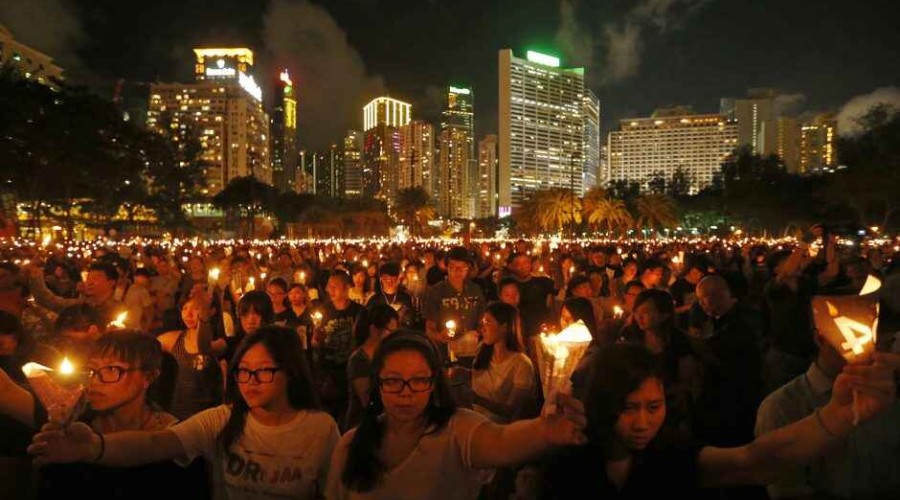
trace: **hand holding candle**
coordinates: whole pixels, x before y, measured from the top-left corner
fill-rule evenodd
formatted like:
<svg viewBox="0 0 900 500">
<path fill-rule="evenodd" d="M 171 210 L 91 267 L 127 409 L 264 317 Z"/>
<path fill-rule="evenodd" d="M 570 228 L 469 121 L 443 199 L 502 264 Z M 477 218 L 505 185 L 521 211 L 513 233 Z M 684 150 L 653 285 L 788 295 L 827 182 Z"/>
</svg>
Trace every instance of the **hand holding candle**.
<svg viewBox="0 0 900 500">
<path fill-rule="evenodd" d="M 582 320 L 570 324 L 558 334 L 541 333 L 538 344 L 537 355 L 541 379 L 545 400 L 553 405 L 558 393 L 564 392 L 568 389 L 571 376 L 587 349 L 592 339 L 590 332 Z"/>
<path fill-rule="evenodd" d="M 127 319 L 128 314 L 126 310 L 117 315 L 115 319 L 108 323 L 107 327 L 110 328 L 122 329 L 126 328 L 125 322 Z"/>
<path fill-rule="evenodd" d="M 65 426 L 77 418 L 83 408 L 83 398 L 88 379 L 86 372 L 77 371 L 68 358 L 64 358 L 58 368 L 54 370 L 42 365 L 31 362 L 24 365 L 22 369 L 31 387 L 44 407 L 47 411 L 50 422 L 61 426 Z"/>
</svg>

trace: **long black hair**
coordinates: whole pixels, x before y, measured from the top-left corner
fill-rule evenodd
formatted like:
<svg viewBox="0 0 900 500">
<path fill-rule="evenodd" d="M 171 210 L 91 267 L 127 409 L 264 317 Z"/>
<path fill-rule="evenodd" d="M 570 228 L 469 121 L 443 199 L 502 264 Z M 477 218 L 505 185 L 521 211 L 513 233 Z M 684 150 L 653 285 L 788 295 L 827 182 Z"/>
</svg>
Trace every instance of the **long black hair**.
<svg viewBox="0 0 900 500">
<path fill-rule="evenodd" d="M 658 314 L 667 316 L 661 326 L 659 334 L 666 345 L 670 343 L 673 330 L 676 330 L 676 318 L 674 300 L 671 294 L 667 291 L 655 289 L 645 289 L 636 297 L 633 308 L 633 314 L 643 303 L 650 303 L 656 310 Z M 644 343 L 645 332 L 639 330 L 639 328 L 634 328 L 624 336 L 626 341 Z"/>
<path fill-rule="evenodd" d="M 219 445 L 226 451 L 239 439 L 243 432 L 249 407 L 241 395 L 234 376 L 240 362 L 249 349 L 258 344 L 263 345 L 287 379 L 287 395 L 290 406 L 295 409 L 318 409 L 319 405 L 313 387 L 311 373 L 298 336 L 293 330 L 280 326 L 268 325 L 260 328 L 254 335 L 246 336 L 239 345 L 229 365 L 229 375 L 226 382 L 226 399 L 233 402 L 229 419 L 218 436 Z"/>
<path fill-rule="evenodd" d="M 602 350 L 594 363 L 586 397 L 584 401 L 588 423 L 586 429 L 586 434 L 591 444 L 605 450 L 611 445 L 614 439 L 614 426 L 624 408 L 628 395 L 635 391 L 649 378 L 655 378 L 664 384 L 664 371 L 659 359 L 648 349 L 642 345 L 630 344 L 615 344 Z"/>
<path fill-rule="evenodd" d="M 388 356 L 399 351 L 415 351 L 423 356 L 432 372 L 434 382 L 429 402 L 424 412 L 426 422 L 427 434 L 438 433 L 446 427 L 456 410 L 436 347 L 428 338 L 417 332 L 401 331 L 391 335 L 382 342 L 374 355 L 370 377 L 370 392 L 369 403 L 349 445 L 347 460 L 341 475 L 341 480 L 349 489 L 363 493 L 370 491 L 379 483 L 385 471 L 385 465 L 378 455 L 384 434 L 383 424 L 379 420 L 384 410 L 380 389 L 380 373 Z"/>
<path fill-rule="evenodd" d="M 507 334 L 504 342 L 508 350 L 512 352 L 521 352 L 523 348 L 517 329 L 517 320 L 518 312 L 517 308 L 509 304 L 495 300 L 486 306 L 485 314 L 489 314 L 502 326 L 507 326 Z M 494 345 L 482 344 L 479 349 L 472 364 L 472 369 L 481 370 L 487 369 L 490 365 L 494 350 Z"/>
<path fill-rule="evenodd" d="M 589 331 L 593 339 L 597 340 L 601 337 L 598 334 L 598 326 L 593 305 L 589 299 L 581 297 L 569 297 L 564 302 L 562 307 L 566 309 L 575 321 L 582 320 Z"/>
<path fill-rule="evenodd" d="M 239 301 L 237 309 L 238 315 L 237 328 L 240 335 L 246 334 L 239 319 L 252 310 L 261 316 L 261 327 L 272 324 L 275 319 L 275 314 L 271 299 L 266 292 L 258 290 L 254 290 L 244 294 Z"/>
</svg>

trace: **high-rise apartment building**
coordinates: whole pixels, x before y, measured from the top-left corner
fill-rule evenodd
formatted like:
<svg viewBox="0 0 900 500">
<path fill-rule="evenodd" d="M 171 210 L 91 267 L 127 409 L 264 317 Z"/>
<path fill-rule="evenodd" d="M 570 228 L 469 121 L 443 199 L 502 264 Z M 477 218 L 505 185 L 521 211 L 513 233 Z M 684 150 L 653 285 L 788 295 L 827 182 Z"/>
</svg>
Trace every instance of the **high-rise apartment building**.
<svg viewBox="0 0 900 500">
<path fill-rule="evenodd" d="M 435 164 L 433 155 L 435 143 L 434 128 L 431 124 L 421 120 L 413 120 L 408 124 L 400 127 L 400 150 L 398 184 L 398 189 L 422 187 L 430 196 L 433 192 L 432 179 L 435 173 Z"/>
<path fill-rule="evenodd" d="M 0 23 L 0 66 L 11 65 L 18 68 L 26 79 L 32 79 L 49 86 L 55 87 L 54 80 L 63 80 L 63 69 L 53 63 L 52 57 L 22 43 L 15 39 L 11 31 Z"/>
<path fill-rule="evenodd" d="M 599 171 L 601 160 L 600 113 L 600 102 L 596 95 L 589 89 L 585 89 L 583 101 L 584 131 L 584 148 L 582 156 L 584 161 L 583 174 L 583 188 L 585 192 L 598 184 Z"/>
<path fill-rule="evenodd" d="M 562 68 L 558 58 L 535 52 L 529 51 L 525 59 L 515 57 L 511 50 L 504 49 L 499 52 L 499 135 L 500 192 L 498 213 L 503 214 L 518 206 L 535 191 L 550 188 L 571 188 L 580 195 L 584 191 L 583 174 L 585 161 L 584 68 Z"/>
<path fill-rule="evenodd" d="M 771 88 L 755 88 L 749 90 L 746 98 L 722 98 L 720 102 L 720 113 L 724 114 L 729 121 L 736 121 L 738 129 L 738 146 L 750 146 L 752 153 L 764 156 L 777 154 L 778 144 L 778 126 L 777 121 L 778 115 L 774 99 L 779 96 L 779 91 Z"/>
<path fill-rule="evenodd" d="M 176 141 L 198 140 L 202 148 L 201 157 L 207 166 L 205 170 L 206 183 L 201 192 L 210 196 L 219 192 L 232 178 L 251 175 L 266 183 L 273 182 L 269 154 L 269 119 L 262 106 L 262 90 L 249 73 L 253 65 L 253 52 L 246 48 L 229 49 L 194 49 L 196 83 L 163 83 L 151 85 L 147 123 L 149 128 L 168 134 Z"/>
<path fill-rule="evenodd" d="M 297 102 L 293 84 L 287 70 L 283 70 L 274 85 L 270 130 L 271 134 L 271 145 L 270 149 L 272 168 L 273 185 L 281 191 L 294 191 L 297 163 L 299 159 L 297 145 Z"/>
<path fill-rule="evenodd" d="M 373 100 L 363 108 L 364 139 L 363 152 L 362 195 L 368 197 L 376 197 L 392 205 L 398 186 L 400 151 L 400 128 L 411 121 L 411 104 L 387 97 L 380 97 Z"/>
<path fill-rule="evenodd" d="M 458 140 L 465 134 L 465 140 L 468 147 L 467 160 L 462 173 L 456 172 L 452 174 L 453 178 L 459 180 L 462 184 L 460 193 L 464 193 L 465 198 L 462 203 L 462 209 L 456 217 L 470 218 L 475 216 L 478 192 L 477 182 L 478 168 L 477 158 L 475 154 L 474 113 L 474 92 L 473 88 L 460 85 L 450 85 L 447 89 L 447 98 L 441 118 L 441 132 L 454 127 L 457 132 L 445 134 L 441 136 Z M 454 159 L 459 158 L 458 153 L 441 154 L 441 158 Z M 444 172 L 452 166 L 447 164 L 440 164 L 439 169 Z M 441 207 L 445 213 L 449 213 L 449 207 Z M 441 147 L 450 146 L 441 142 Z M 453 165 L 455 169 L 461 165 Z M 446 176 L 452 175 L 447 172 Z"/>
<path fill-rule="evenodd" d="M 345 190 L 344 192 L 346 197 L 356 197 L 361 196 L 362 192 L 363 166 L 362 158 L 363 142 L 363 134 L 355 130 L 349 130 L 344 139 L 343 158 Z"/>
<path fill-rule="evenodd" d="M 480 141 L 478 149 L 479 153 L 478 164 L 479 164 L 478 185 L 479 192 L 478 201 L 479 205 L 476 217 L 480 218 L 498 216 L 498 205 L 500 193 L 498 180 L 499 176 L 498 145 L 497 135 L 489 134 Z"/>
<path fill-rule="evenodd" d="M 796 118 L 785 116 L 777 118 L 777 144 L 776 153 L 781 159 L 789 173 L 800 173 L 800 126 Z"/>
<path fill-rule="evenodd" d="M 343 156 L 337 145 L 332 145 L 326 153 L 314 153 L 311 157 L 311 165 L 308 166 L 312 176 L 315 194 L 332 197 L 344 197 L 345 187 Z"/>
<path fill-rule="evenodd" d="M 469 199 L 468 172 L 470 162 L 468 133 L 463 127 L 449 126 L 442 130 L 439 137 L 440 150 L 438 183 L 439 187 L 438 203 L 439 215 L 448 218 L 472 218 Z"/>
<path fill-rule="evenodd" d="M 823 113 L 815 116 L 801 126 L 799 155 L 800 167 L 800 173 L 820 173 L 827 172 L 837 166 L 837 159 L 836 144 L 838 131 L 836 116 L 832 113 Z"/>
<path fill-rule="evenodd" d="M 610 181 L 635 181 L 640 183 L 643 189 L 648 188 L 648 181 L 660 174 L 669 180 L 677 170 L 687 174 L 692 183 L 690 192 L 695 193 L 710 184 L 727 156 L 737 147 L 738 125 L 721 114 L 693 114 L 688 107 L 656 110 L 650 118 L 630 118 L 621 120 L 619 130 L 610 132 L 608 142 Z"/>
</svg>

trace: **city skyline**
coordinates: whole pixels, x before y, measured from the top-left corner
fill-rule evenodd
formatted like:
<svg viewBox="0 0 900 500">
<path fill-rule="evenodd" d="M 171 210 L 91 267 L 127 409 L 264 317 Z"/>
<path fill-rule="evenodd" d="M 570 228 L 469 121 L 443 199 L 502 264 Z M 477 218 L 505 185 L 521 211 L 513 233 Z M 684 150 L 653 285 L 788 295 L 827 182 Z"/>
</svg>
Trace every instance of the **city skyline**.
<svg viewBox="0 0 900 500">
<path fill-rule="evenodd" d="M 567 66 L 584 66 L 588 74 L 586 86 L 599 97 L 604 109 L 603 136 L 622 118 L 649 115 L 654 108 L 690 104 L 699 112 L 716 112 L 719 97 L 743 94 L 747 88 L 764 86 L 783 89 L 798 111 L 837 111 L 852 98 L 900 82 L 900 70 L 887 62 L 900 37 L 883 14 L 888 2 L 869 2 L 858 5 L 803 2 L 733 5 L 726 2 L 678 0 L 624 4 L 563 0 L 559 2 L 488 2 L 389 2 L 370 0 L 339 2 L 303 2 L 276 0 L 266 3 L 219 1 L 214 9 L 207 2 L 189 1 L 175 7 L 129 2 L 106 5 L 77 0 L 64 10 L 58 0 L 12 1 L 0 9 L 0 20 L 21 40 L 54 57 L 74 82 L 84 82 L 108 96 L 118 78 L 130 82 L 185 82 L 194 69 L 183 60 L 193 46 L 247 46 L 259 53 L 260 82 L 286 67 L 298 84 L 301 147 L 322 149 L 341 141 L 347 129 L 356 128 L 357 108 L 373 97 L 386 94 L 412 103 L 417 117 L 436 124 L 442 110 L 445 82 L 464 81 L 480 96 L 474 132 L 477 139 L 497 131 L 496 51 L 508 47 L 518 54 L 533 48 L 558 55 Z M 318 43 L 322 50 L 308 51 L 309 43 Z"/>
</svg>

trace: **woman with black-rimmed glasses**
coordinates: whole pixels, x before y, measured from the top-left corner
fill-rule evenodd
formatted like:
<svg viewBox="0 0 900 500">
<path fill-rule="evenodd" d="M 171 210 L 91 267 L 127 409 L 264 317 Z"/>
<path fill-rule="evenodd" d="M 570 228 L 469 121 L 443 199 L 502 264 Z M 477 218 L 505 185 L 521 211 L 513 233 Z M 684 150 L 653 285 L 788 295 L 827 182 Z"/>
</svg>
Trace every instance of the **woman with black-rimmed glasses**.
<svg viewBox="0 0 900 500">
<path fill-rule="evenodd" d="M 455 408 L 442 367 L 442 361 L 434 344 L 418 332 L 398 332 L 382 341 L 372 362 L 369 403 L 359 426 L 342 437 L 334 452 L 326 493 L 328 499 L 394 498 L 475 499 L 492 474 L 492 469 L 528 461 L 557 445 L 582 443 L 581 428 L 585 422 L 580 403 L 563 395 L 558 402 L 561 410 L 534 420 L 522 420 L 509 425 L 497 425 L 474 411 Z"/>
<path fill-rule="evenodd" d="M 232 405 L 223 405 L 206 410 L 168 429 L 151 432 L 127 432 L 105 435 L 81 424 L 74 424 L 65 429 L 45 427 L 29 449 L 37 463 L 72 462 L 92 462 L 110 466 L 131 466 L 167 460 L 184 465 L 201 456 L 211 464 L 214 497 L 233 499 L 272 497 L 311 499 L 320 496 L 332 450 L 339 437 L 336 424 L 328 414 L 318 411 L 306 361 L 297 335 L 286 327 L 267 326 L 246 337 L 240 345 L 230 366 L 227 391 Z"/>
</svg>

